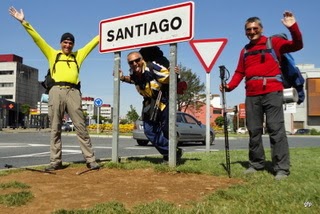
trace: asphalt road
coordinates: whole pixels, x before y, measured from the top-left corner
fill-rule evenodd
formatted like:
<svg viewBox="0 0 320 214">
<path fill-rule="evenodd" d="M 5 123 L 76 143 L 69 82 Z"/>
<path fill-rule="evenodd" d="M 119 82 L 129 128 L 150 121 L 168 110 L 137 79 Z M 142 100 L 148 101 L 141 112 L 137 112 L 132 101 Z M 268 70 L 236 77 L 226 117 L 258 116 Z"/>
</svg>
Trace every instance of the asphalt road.
<svg viewBox="0 0 320 214">
<path fill-rule="evenodd" d="M 16 168 L 39 165 L 48 164 L 50 155 L 49 151 L 50 147 L 49 142 L 50 136 L 50 132 L 33 132 L 29 133 L 5 132 L 0 132 L 0 169 L 6 169 L 5 165 L 10 165 Z M 118 157 L 127 157 L 153 155 L 159 155 L 156 149 L 150 144 L 147 146 L 138 146 L 134 139 L 130 137 L 119 137 L 118 152 Z M 80 162 L 84 161 L 76 136 L 73 134 L 65 134 L 62 136 L 63 148 L 63 156 L 62 158 L 64 162 Z M 104 160 L 112 159 L 112 140 L 111 136 L 97 136 L 91 135 L 94 149 L 97 159 Z M 320 147 L 320 136 L 288 136 L 289 140 L 289 145 L 291 148 L 298 147 Z M 247 149 L 248 147 L 248 137 L 229 137 L 230 150 Z M 206 146 L 199 143 L 194 143 L 190 142 L 180 147 L 186 152 L 206 152 Z M 221 138 L 216 138 L 215 144 L 210 147 L 210 151 L 215 151 L 224 150 L 225 146 L 225 140 L 222 136 Z M 269 148 L 269 143 L 268 136 L 266 135 L 263 137 L 265 148 Z"/>
</svg>

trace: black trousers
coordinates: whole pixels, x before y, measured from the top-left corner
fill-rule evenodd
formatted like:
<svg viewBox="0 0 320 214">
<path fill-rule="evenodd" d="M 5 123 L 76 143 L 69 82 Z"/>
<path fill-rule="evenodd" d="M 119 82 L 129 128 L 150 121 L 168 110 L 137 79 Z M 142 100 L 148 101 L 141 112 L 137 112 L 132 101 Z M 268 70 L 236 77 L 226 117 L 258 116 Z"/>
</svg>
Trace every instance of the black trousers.
<svg viewBox="0 0 320 214">
<path fill-rule="evenodd" d="M 288 174 L 290 169 L 290 162 L 288 141 L 285 130 L 283 106 L 283 92 L 279 91 L 257 96 L 246 97 L 246 122 L 250 137 L 249 144 L 249 164 L 256 169 L 261 169 L 265 167 L 265 154 L 262 139 L 264 118 L 266 118 L 266 123 L 267 131 L 269 135 L 272 161 L 274 172 L 283 171 Z"/>
</svg>

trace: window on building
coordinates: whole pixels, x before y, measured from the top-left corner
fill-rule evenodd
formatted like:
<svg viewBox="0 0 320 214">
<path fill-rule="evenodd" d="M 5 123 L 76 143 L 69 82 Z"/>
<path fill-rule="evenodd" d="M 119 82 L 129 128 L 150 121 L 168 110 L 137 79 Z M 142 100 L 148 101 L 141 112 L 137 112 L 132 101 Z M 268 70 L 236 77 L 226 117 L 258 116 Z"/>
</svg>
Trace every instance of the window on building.
<svg viewBox="0 0 320 214">
<path fill-rule="evenodd" d="M 13 83 L 0 83 L 0 87 L 4 88 L 13 87 Z"/>
<path fill-rule="evenodd" d="M 214 109 L 213 112 L 213 114 L 222 114 L 222 109 Z"/>
<path fill-rule="evenodd" d="M 0 95 L 0 98 L 9 99 L 13 99 L 13 95 Z"/>
<path fill-rule="evenodd" d="M 12 70 L 0 70 L 0 75 L 13 75 L 14 71 Z"/>
</svg>

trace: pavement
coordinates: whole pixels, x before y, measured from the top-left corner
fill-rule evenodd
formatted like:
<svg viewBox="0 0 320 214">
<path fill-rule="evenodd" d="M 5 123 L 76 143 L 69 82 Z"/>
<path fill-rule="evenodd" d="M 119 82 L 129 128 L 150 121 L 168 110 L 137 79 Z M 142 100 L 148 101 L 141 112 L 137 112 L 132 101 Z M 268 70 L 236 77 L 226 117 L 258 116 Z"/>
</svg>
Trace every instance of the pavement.
<svg viewBox="0 0 320 214">
<path fill-rule="evenodd" d="M 48 128 L 43 129 L 35 128 L 25 128 L 27 129 L 21 128 L 14 128 L 16 129 L 10 128 L 2 128 L 2 130 L 0 130 L 0 135 L 1 133 L 1 132 L 6 133 L 50 133 L 52 129 Z M 112 138 L 113 136 L 112 134 L 108 133 L 102 133 L 90 132 L 89 130 L 89 133 L 90 137 L 105 138 Z M 76 136 L 76 133 L 74 132 L 62 132 L 62 135 L 75 136 Z M 123 135 L 119 134 L 119 137 L 124 138 L 132 138 L 132 136 Z"/>
<path fill-rule="evenodd" d="M 25 128 L 27 129 L 21 128 L 2 128 L 2 130 L 0 130 L 0 134 L 1 132 L 10 133 L 27 133 L 42 132 L 50 132 L 50 129 L 49 128 L 45 129 L 33 128 Z"/>
</svg>

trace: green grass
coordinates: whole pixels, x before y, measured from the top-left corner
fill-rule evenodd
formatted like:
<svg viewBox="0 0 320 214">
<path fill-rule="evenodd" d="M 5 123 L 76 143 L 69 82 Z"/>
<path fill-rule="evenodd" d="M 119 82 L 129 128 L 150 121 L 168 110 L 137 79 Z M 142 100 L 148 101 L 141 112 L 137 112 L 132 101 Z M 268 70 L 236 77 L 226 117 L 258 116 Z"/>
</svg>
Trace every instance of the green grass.
<svg viewBox="0 0 320 214">
<path fill-rule="evenodd" d="M 286 180 L 276 181 L 270 167 L 270 150 L 266 150 L 266 155 L 268 163 L 266 171 L 258 172 L 252 175 L 244 175 L 243 172 L 248 165 L 247 159 L 248 153 L 246 150 L 230 151 L 231 163 L 231 177 L 244 181 L 240 184 L 232 186 L 227 189 L 219 190 L 212 193 L 199 202 L 190 202 L 189 207 L 180 207 L 174 204 L 159 200 L 151 203 L 139 204 L 130 210 L 126 209 L 121 202 L 110 202 L 100 204 L 89 209 L 61 210 L 55 212 L 55 214 L 96 214 L 100 213 L 123 214 L 158 214 L 162 213 L 173 214 L 206 214 L 215 213 L 230 214 L 257 213 L 261 214 L 286 213 L 320 213 L 320 172 L 319 168 L 320 164 L 320 148 L 296 148 L 290 149 L 291 163 L 291 174 Z M 160 157 L 137 157 L 128 159 L 126 162 L 116 163 L 108 162 L 104 163 L 103 167 L 130 170 L 140 168 L 153 168 L 158 171 L 168 172 L 173 171 L 178 171 L 186 173 L 207 174 L 222 177 L 229 179 L 223 166 L 225 163 L 225 151 L 218 152 L 190 153 L 185 153 L 183 157 L 183 163 L 174 168 L 169 167 L 161 164 L 154 164 Z"/>
<path fill-rule="evenodd" d="M 26 189 L 31 187 L 23 183 L 15 181 L 11 181 L 13 182 L 5 183 L 0 183 L 0 190 L 3 189 L 13 188 L 22 189 Z"/>
<path fill-rule="evenodd" d="M 30 188 L 30 186 L 26 185 L 26 184 L 14 181 L 11 182 L 7 183 L 0 183 L 0 190 L 9 189 L 17 190 L 15 189 L 21 190 L 22 188 L 22 191 L 14 192 L 6 194 L 0 194 L 0 204 L 3 204 L 7 206 L 20 206 L 25 204 L 29 202 L 33 197 L 32 193 L 30 191 L 26 191 L 24 190 Z"/>
</svg>

